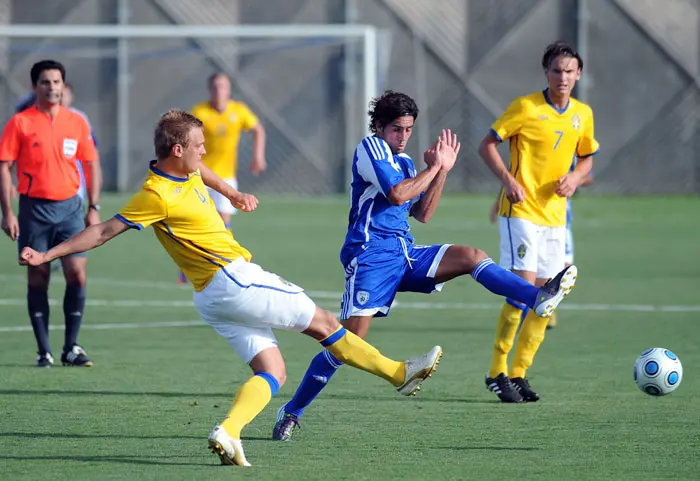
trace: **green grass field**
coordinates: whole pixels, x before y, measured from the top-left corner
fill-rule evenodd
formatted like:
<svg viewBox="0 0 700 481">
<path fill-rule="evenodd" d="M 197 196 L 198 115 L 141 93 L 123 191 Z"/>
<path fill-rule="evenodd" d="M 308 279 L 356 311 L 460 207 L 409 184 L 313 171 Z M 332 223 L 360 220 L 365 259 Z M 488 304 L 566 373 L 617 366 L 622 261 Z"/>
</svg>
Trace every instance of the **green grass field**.
<svg viewBox="0 0 700 481">
<path fill-rule="evenodd" d="M 576 289 L 559 312 L 559 327 L 550 332 L 528 376 L 543 398 L 538 404 L 502 405 L 483 387 L 500 301 L 469 278 L 454 280 L 439 295 L 402 295 L 390 318 L 376 321 L 368 339 L 388 355 L 402 359 L 440 343 L 446 351 L 439 370 L 416 398 L 401 398 L 383 381 L 345 367 L 305 415 L 301 434 L 290 444 L 269 441 L 276 408 L 290 398 L 318 345 L 310 339 L 291 333 L 278 334 L 288 369 L 288 383 L 244 433 L 245 452 L 254 467 L 248 471 L 221 466 L 206 448 L 207 433 L 228 411 L 233 392 L 250 373 L 224 341 L 197 319 L 190 290 L 176 286 L 176 269 L 150 232 L 128 232 L 91 254 L 89 268 L 89 300 L 80 340 L 96 363 L 92 369 L 34 369 L 35 345 L 26 314 L 24 270 L 16 264 L 16 247 L 5 237 L 0 238 L 0 467 L 1 479 L 183 479 L 337 480 L 514 479 L 569 480 L 698 479 L 700 368 L 700 262 L 697 258 L 700 202 L 697 198 L 578 198 L 575 202 L 575 230 L 579 279 Z M 345 198 L 297 200 L 262 197 L 259 211 L 234 218 L 234 234 L 261 265 L 305 287 L 321 305 L 337 312 L 344 279 L 338 256 L 347 218 Z M 414 226 L 419 243 L 450 242 L 480 246 L 497 258 L 497 230 L 486 221 L 491 197 L 448 197 L 430 224 Z M 632 379 L 632 364 L 641 351 L 654 345 L 673 349 L 684 363 L 684 382 L 673 395 L 658 399 L 640 393 Z M 58 275 L 51 290 L 54 355 L 59 354 L 63 339 L 62 282 Z M 106 197 L 102 214 L 116 213 L 126 197 Z"/>
</svg>

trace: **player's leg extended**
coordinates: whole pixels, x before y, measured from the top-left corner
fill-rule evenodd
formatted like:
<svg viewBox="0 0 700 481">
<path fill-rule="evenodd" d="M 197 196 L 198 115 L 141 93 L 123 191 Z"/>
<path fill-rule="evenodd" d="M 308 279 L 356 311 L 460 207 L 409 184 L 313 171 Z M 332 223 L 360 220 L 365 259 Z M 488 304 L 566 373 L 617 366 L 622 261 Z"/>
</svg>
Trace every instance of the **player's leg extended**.
<svg viewBox="0 0 700 481">
<path fill-rule="evenodd" d="M 408 264 L 403 256 L 386 256 L 371 250 L 364 253 L 360 258 L 352 260 L 345 269 L 346 279 L 345 291 L 341 301 L 341 319 L 346 329 L 364 339 L 374 315 L 384 316 L 388 313 L 400 281 Z M 324 350 L 314 357 L 292 399 L 278 410 L 276 423 L 273 429 L 273 440 L 290 440 L 299 425 L 299 418 L 303 415 L 304 411 L 322 391 L 343 363 L 328 350 Z"/>
<path fill-rule="evenodd" d="M 473 247 L 453 245 L 447 249 L 437 269 L 435 279 L 437 283 L 442 283 L 463 275 L 471 274 L 474 279 L 493 293 L 512 299 L 533 307 L 537 301 L 538 289 L 530 283 L 506 269 L 500 267 L 483 251 Z"/>
<path fill-rule="evenodd" d="M 302 415 L 305 408 L 309 406 L 325 387 L 338 369 L 343 363 L 327 350 L 324 349 L 313 358 L 305 374 L 292 399 L 278 411 L 278 424 L 286 417 L 292 418 L 288 427 L 295 428 L 298 424 L 298 420 Z M 346 329 L 364 339 L 373 316 L 354 316 L 342 323 Z M 273 434 L 273 438 L 286 441 L 292 433 L 280 433 L 276 430 Z"/>
<path fill-rule="evenodd" d="M 275 345 L 267 348 L 256 354 L 249 364 L 255 374 L 242 385 L 235 395 L 231 409 L 226 418 L 220 425 L 215 427 L 209 437 L 209 448 L 219 456 L 222 464 L 231 465 L 250 466 L 245 456 L 241 442 L 241 431 L 247 425 L 264 409 L 286 380 L 286 374 L 284 362 L 281 353 Z"/>
</svg>

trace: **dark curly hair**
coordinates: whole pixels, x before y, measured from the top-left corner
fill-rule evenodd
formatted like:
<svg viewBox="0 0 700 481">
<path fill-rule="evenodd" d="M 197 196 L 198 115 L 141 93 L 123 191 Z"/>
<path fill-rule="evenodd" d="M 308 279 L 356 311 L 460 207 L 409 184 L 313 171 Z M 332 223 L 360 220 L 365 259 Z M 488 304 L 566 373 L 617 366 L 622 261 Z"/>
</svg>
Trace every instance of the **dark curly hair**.
<svg viewBox="0 0 700 481">
<path fill-rule="evenodd" d="M 412 116 L 415 120 L 418 116 L 419 110 L 414 100 L 406 94 L 387 90 L 381 96 L 374 99 L 370 102 L 370 109 L 368 112 L 369 118 L 369 130 L 375 135 L 377 131 L 377 124 L 382 127 L 386 126 L 398 117 L 407 116 Z"/>
<path fill-rule="evenodd" d="M 578 52 L 573 49 L 570 45 L 562 41 L 556 41 L 546 47 L 542 60 L 542 67 L 546 70 L 550 68 L 552 63 L 557 57 L 561 56 L 574 58 L 577 60 L 579 69 L 583 70 L 583 61 Z"/>
</svg>

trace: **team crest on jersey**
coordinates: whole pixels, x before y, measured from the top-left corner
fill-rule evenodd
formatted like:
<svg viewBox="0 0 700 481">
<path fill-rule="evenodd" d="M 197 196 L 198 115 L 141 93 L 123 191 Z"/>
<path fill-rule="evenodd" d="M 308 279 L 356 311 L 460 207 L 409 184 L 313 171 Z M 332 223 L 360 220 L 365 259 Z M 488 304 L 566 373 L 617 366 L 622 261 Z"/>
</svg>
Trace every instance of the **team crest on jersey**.
<svg viewBox="0 0 700 481">
<path fill-rule="evenodd" d="M 517 249 L 517 254 L 520 259 L 523 259 L 527 252 L 527 248 L 524 244 L 520 244 Z"/>
<path fill-rule="evenodd" d="M 77 152 L 78 141 L 74 139 L 65 138 L 63 142 L 63 155 L 69 158 L 75 156 Z"/>
<path fill-rule="evenodd" d="M 575 114 L 572 119 L 572 125 L 574 130 L 579 130 L 580 126 L 580 117 L 577 115 L 579 114 Z"/>
<path fill-rule="evenodd" d="M 361 305 L 362 305 L 366 304 L 369 300 L 370 296 L 368 292 L 364 291 L 358 291 L 356 295 L 357 302 Z"/>
<path fill-rule="evenodd" d="M 180 194 L 182 190 L 182 187 L 181 186 L 177 186 L 174 190 L 173 193 L 176 194 Z"/>
<path fill-rule="evenodd" d="M 229 115 L 229 121 L 231 122 L 235 122 L 237 118 L 237 116 L 233 113 Z"/>
</svg>

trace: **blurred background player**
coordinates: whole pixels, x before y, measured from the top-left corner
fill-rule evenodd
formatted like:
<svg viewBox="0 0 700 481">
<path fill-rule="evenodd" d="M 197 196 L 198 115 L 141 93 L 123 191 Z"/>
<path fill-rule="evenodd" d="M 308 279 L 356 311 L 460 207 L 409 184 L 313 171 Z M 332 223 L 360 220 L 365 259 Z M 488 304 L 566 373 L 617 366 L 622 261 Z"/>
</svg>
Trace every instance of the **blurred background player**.
<svg viewBox="0 0 700 481">
<path fill-rule="evenodd" d="M 565 266 L 566 216 L 567 201 L 582 184 L 592 169 L 594 155 L 600 147 L 594 136 L 593 112 L 589 106 L 571 98 L 571 92 L 584 67 L 581 57 L 567 43 L 557 42 L 546 47 L 541 63 L 549 86 L 543 91 L 516 99 L 496 122 L 479 147 L 479 152 L 487 165 L 503 184 L 500 201 L 499 226 L 501 239 L 500 265 L 511 270 L 526 280 L 538 286 L 543 285 Z M 498 395 L 502 402 L 538 401 L 539 395 L 531 387 L 525 376 L 544 337 L 548 319 L 539 317 L 530 311 L 525 316 L 508 377 L 507 362 L 525 305 L 512 299 L 507 299 L 500 313 L 491 366 L 486 377 L 487 388 Z M 510 139 L 511 147 L 510 169 L 506 168 L 496 146 L 506 139 Z M 577 156 L 577 166 L 571 171 L 572 159 Z"/>
<path fill-rule="evenodd" d="M 209 100 L 195 105 L 190 112 L 202 121 L 204 126 L 206 153 L 203 158 L 203 163 L 233 188 L 237 189 L 238 149 L 241 132 L 252 132 L 253 154 L 250 169 L 254 176 L 266 171 L 267 165 L 265 155 L 265 129 L 254 114 L 245 103 L 231 99 L 231 82 L 226 74 L 219 72 L 208 77 Z M 229 200 L 214 190 L 208 188 L 209 194 L 227 229 L 230 228 L 231 215 L 235 214 L 236 210 Z M 179 283 L 187 283 L 187 278 L 180 272 Z"/>
<path fill-rule="evenodd" d="M 34 64 L 31 70 L 31 79 L 36 97 L 35 105 L 13 116 L 5 126 L 0 141 L 0 202 L 2 209 L 2 228 L 12 240 L 19 240 L 19 250 L 25 247 L 46 250 L 83 230 L 85 226 L 99 223 L 99 207 L 100 183 L 98 157 L 87 123 L 81 116 L 61 106 L 65 77 L 65 68 L 57 61 L 45 60 Z M 91 366 L 92 362 L 77 342 L 86 300 L 86 254 L 80 253 L 61 259 L 66 284 L 63 306 L 65 318 L 65 336 L 61 360 L 64 365 L 79 366 Z M 54 362 L 49 342 L 49 314 L 48 291 L 51 272 L 48 265 L 29 267 L 27 294 L 28 311 L 38 347 L 37 366 L 50 367 Z M 91 171 L 93 182 L 88 189 L 89 205 L 84 220 L 83 203 L 78 194 L 80 184 L 76 158 L 82 158 Z M 19 202 L 19 217 L 15 216 L 10 201 L 11 179 L 11 165 L 17 163 Z"/>
</svg>

